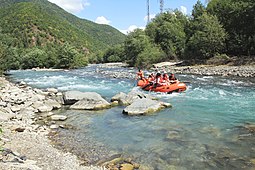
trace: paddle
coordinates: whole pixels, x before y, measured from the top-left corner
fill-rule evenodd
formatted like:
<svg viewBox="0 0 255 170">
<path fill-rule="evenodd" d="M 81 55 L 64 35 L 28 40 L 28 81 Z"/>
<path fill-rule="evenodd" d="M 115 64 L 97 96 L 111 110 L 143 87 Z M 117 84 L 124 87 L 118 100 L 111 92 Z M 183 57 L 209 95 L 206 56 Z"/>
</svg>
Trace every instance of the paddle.
<svg viewBox="0 0 255 170">
<path fill-rule="evenodd" d="M 142 88 L 143 90 L 148 87 L 154 84 L 151 82 L 150 83 L 146 85 L 143 87 Z"/>
</svg>

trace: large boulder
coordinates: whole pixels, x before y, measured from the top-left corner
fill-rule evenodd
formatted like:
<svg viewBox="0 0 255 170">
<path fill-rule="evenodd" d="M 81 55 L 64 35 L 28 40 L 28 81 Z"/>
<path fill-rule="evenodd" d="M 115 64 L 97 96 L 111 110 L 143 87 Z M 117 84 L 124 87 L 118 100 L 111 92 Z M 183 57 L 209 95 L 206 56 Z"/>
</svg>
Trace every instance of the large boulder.
<svg viewBox="0 0 255 170">
<path fill-rule="evenodd" d="M 102 99 L 101 95 L 97 94 L 99 93 L 92 92 L 88 92 L 72 91 L 68 91 L 63 93 L 64 104 L 71 105 L 77 102 L 78 101 L 83 99 L 88 100 L 100 100 Z"/>
<path fill-rule="evenodd" d="M 61 108 L 61 104 L 59 104 L 56 100 L 50 99 L 48 99 L 44 101 L 44 104 L 49 107 L 53 107 L 53 109 L 57 109 Z"/>
<path fill-rule="evenodd" d="M 107 101 L 102 98 L 99 100 L 87 99 L 83 99 L 77 102 L 70 107 L 70 109 L 83 110 L 98 110 L 108 108 L 112 105 L 111 104 L 107 102 Z"/>
<path fill-rule="evenodd" d="M 119 93 L 112 97 L 111 101 L 118 101 L 120 105 L 129 105 L 133 103 L 136 99 L 141 99 L 145 98 L 155 100 L 156 98 L 148 94 L 146 94 L 136 90 L 132 90 L 132 91 L 127 94 L 126 94 L 122 92 Z"/>
<path fill-rule="evenodd" d="M 53 109 L 57 109 L 61 108 L 61 106 L 57 101 L 50 99 L 48 99 L 44 101 L 38 101 L 34 102 L 32 106 L 40 112 L 49 112 L 53 110 Z"/>
<path fill-rule="evenodd" d="M 52 115 L 51 118 L 53 121 L 63 121 L 67 119 L 67 116 L 63 115 Z"/>
<path fill-rule="evenodd" d="M 172 106 L 168 103 L 165 103 L 154 100 L 147 98 L 144 98 L 140 99 L 136 99 L 132 104 L 128 106 L 123 110 L 123 114 L 132 115 L 144 115 L 158 111 L 166 107 L 170 107 Z"/>
<path fill-rule="evenodd" d="M 65 104 L 73 104 L 70 108 L 70 109 L 85 110 L 96 110 L 101 109 L 108 108 L 112 105 L 100 96 L 98 93 L 92 92 L 85 92 L 73 91 L 69 91 L 64 93 L 64 97 L 63 97 Z"/>
</svg>

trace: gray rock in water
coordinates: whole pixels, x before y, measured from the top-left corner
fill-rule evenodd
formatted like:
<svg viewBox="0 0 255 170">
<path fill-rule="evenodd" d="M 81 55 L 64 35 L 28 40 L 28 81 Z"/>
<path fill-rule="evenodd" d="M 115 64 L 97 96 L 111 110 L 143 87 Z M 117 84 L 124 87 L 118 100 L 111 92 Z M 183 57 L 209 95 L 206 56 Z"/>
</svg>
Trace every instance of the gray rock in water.
<svg viewBox="0 0 255 170">
<path fill-rule="evenodd" d="M 59 125 L 50 125 L 50 129 L 58 129 L 59 127 Z"/>
<path fill-rule="evenodd" d="M 101 95 L 97 94 L 99 93 L 92 92 L 88 92 L 72 91 L 68 91 L 63 94 L 64 103 L 68 105 L 71 105 L 75 103 L 80 100 L 84 99 L 89 100 L 100 100 L 102 99 Z"/>
<path fill-rule="evenodd" d="M 51 118 L 53 121 L 63 121 L 67 119 L 67 116 L 61 115 L 52 115 Z"/>
<path fill-rule="evenodd" d="M 48 99 L 44 101 L 44 104 L 49 107 L 53 107 L 53 109 L 57 109 L 61 108 L 61 106 L 56 100 Z"/>
<path fill-rule="evenodd" d="M 144 115 L 158 111 L 164 108 L 165 108 L 166 104 L 164 104 L 161 102 L 146 98 L 141 98 L 143 99 L 137 99 L 130 105 L 126 107 L 123 111 L 124 114 L 131 115 Z"/>
<path fill-rule="evenodd" d="M 120 101 L 121 99 L 126 98 L 127 94 L 123 93 L 124 92 L 119 92 L 119 93 L 112 97 L 111 100 L 112 102 L 116 101 Z"/>
<path fill-rule="evenodd" d="M 37 109 L 40 111 L 38 112 L 49 112 L 53 110 L 53 107 L 51 106 L 43 105 L 41 107 L 40 105 Z"/>
<path fill-rule="evenodd" d="M 58 94 L 58 90 L 54 88 L 47 88 L 47 92 L 56 94 L 57 92 Z"/>
<path fill-rule="evenodd" d="M 82 110 L 98 110 L 108 108 L 112 105 L 111 104 L 107 102 L 107 101 L 102 98 L 99 100 L 87 99 L 83 99 L 77 102 L 73 105 L 69 108 L 71 109 Z"/>
<path fill-rule="evenodd" d="M 53 106 L 51 105 L 47 105 L 42 101 L 38 101 L 33 103 L 33 108 L 38 110 L 40 112 L 49 112 L 53 110 Z"/>
<path fill-rule="evenodd" d="M 111 101 L 117 101 L 120 103 L 118 104 L 125 105 L 129 105 L 133 103 L 136 99 L 140 99 L 145 98 L 155 100 L 156 98 L 150 95 L 142 93 L 142 92 L 134 90 L 132 90 L 132 91 L 127 94 L 126 94 L 122 92 L 119 93 L 112 97 Z"/>
</svg>

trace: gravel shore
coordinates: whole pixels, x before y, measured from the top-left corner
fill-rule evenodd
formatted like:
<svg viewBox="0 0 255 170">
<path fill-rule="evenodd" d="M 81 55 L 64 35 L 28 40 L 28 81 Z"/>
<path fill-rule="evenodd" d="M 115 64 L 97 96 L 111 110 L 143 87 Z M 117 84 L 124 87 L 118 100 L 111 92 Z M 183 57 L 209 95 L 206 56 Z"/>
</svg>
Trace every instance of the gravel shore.
<svg viewBox="0 0 255 170">
<path fill-rule="evenodd" d="M 197 66 L 179 66 L 181 67 L 174 66 L 166 67 L 166 71 L 180 74 L 194 74 L 210 76 L 212 75 L 223 76 L 228 76 L 247 77 L 255 77 L 255 67 L 254 65 L 242 66 L 229 66 L 223 65 L 219 66 L 205 65 L 199 65 Z"/>
<path fill-rule="evenodd" d="M 205 65 L 185 66 L 180 66 L 166 65 L 164 66 L 155 68 L 155 67 L 148 69 L 148 72 L 154 72 L 160 71 L 161 72 L 166 71 L 167 73 L 182 74 L 192 74 L 208 76 L 216 76 L 233 77 L 254 78 L 255 76 L 255 65 L 247 65 L 237 66 L 219 65 L 221 66 Z M 102 74 L 102 75 L 114 78 L 118 78 L 135 79 L 136 76 L 135 71 L 136 71 L 134 67 L 134 70 L 130 70 L 129 72 L 124 71 L 126 72 L 107 70 L 101 71 L 100 68 L 97 72 L 98 74 Z M 104 64 L 104 65 L 100 67 L 106 67 L 110 68 L 113 66 Z M 146 71 L 144 69 L 145 73 L 147 73 L 147 71 Z M 147 76 L 146 74 L 144 75 Z"/>
<path fill-rule="evenodd" d="M 32 93 L 35 97 L 37 94 L 31 87 L 22 87 L 12 84 L 3 77 L 0 77 L 0 124 L 3 132 L 0 135 L 0 146 L 2 151 L 0 153 L 0 169 L 17 170 L 70 170 L 92 170 L 103 169 L 99 167 L 91 167 L 81 166 L 82 162 L 78 160 L 76 156 L 69 153 L 66 153 L 53 147 L 47 136 L 50 130 L 47 126 L 40 126 L 35 123 L 35 112 L 28 103 L 31 102 L 27 99 Z M 42 97 L 38 97 L 38 100 L 47 100 Z M 26 97 L 26 102 L 22 101 Z"/>
</svg>

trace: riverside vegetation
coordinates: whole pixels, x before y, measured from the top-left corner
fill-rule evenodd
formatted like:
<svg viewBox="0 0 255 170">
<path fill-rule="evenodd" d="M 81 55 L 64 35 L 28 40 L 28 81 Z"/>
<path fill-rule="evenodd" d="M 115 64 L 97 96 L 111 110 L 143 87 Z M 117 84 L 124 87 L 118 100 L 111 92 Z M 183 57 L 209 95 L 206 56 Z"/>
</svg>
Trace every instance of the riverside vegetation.
<svg viewBox="0 0 255 170">
<path fill-rule="evenodd" d="M 144 67 L 149 67 L 153 63 L 171 60 L 186 60 L 188 64 L 199 64 L 203 63 L 208 64 L 226 64 L 233 61 L 247 61 L 242 63 L 247 63 L 254 62 L 255 48 L 255 30 L 253 29 L 255 25 L 255 2 L 252 0 L 210 0 L 206 7 L 199 1 L 194 6 L 191 16 L 187 16 L 177 10 L 170 10 L 158 15 L 146 26 L 145 30 L 138 29 L 128 34 L 123 44 L 114 47 L 107 50 L 97 62 L 127 61 L 131 66 Z"/>
<path fill-rule="evenodd" d="M 190 16 L 185 15 L 177 10 L 170 10 L 158 15 L 146 26 L 145 30 L 137 29 L 126 36 L 110 26 L 96 24 L 90 21 L 73 16 L 57 6 L 45 0 L 2 0 L 0 4 L 0 70 L 20 69 L 24 69 L 36 67 L 57 68 L 74 68 L 84 66 L 88 63 L 117 62 L 118 61 L 127 62 L 130 66 L 145 67 L 149 67 L 154 63 L 172 60 L 185 60 L 189 64 L 226 64 L 235 61 L 242 61 L 233 63 L 239 65 L 254 62 L 255 48 L 255 32 L 254 28 L 255 12 L 255 4 L 253 0 L 211 0 L 206 7 L 199 1 L 195 4 Z"/>
<path fill-rule="evenodd" d="M 113 45 L 121 43 L 124 41 L 125 36 L 115 28 L 107 25 L 102 25 L 83 19 L 81 19 L 65 11 L 56 5 L 51 3 L 46 0 L 1 0 L 0 5 L 0 70 L 20 69 L 24 69 L 36 67 L 57 68 L 72 68 L 84 66 L 88 63 L 89 55 L 97 51 L 103 50 Z"/>
<path fill-rule="evenodd" d="M 0 70 L 3 71 L 13 69 L 24 69 L 36 67 L 57 68 L 74 68 L 84 66 L 88 63 L 95 63 L 119 61 L 125 61 L 131 66 L 139 66 L 148 67 L 155 63 L 170 60 L 185 60 L 189 63 L 211 63 L 224 64 L 238 60 L 242 60 L 244 55 L 248 62 L 255 61 L 253 57 L 255 52 L 254 45 L 255 39 L 254 26 L 255 14 L 254 10 L 255 4 L 252 0 L 211 0 L 205 8 L 199 0 L 195 6 L 191 16 L 185 16 L 179 10 L 168 11 L 159 15 L 148 24 L 145 30 L 138 29 L 126 36 L 110 26 L 96 24 L 86 20 L 79 19 L 45 0 L 2 0 L 0 4 Z M 22 145 L 14 143 L 12 147 L 17 146 L 20 153 L 25 149 L 32 149 L 32 145 L 38 143 L 34 138 L 34 134 L 40 141 L 46 142 L 40 146 L 35 145 L 41 150 L 32 151 L 28 157 L 33 158 L 43 156 L 37 163 L 26 158 L 16 153 L 12 154 L 9 149 L 3 151 L 8 155 L 13 155 L 10 159 L 16 160 L 31 169 L 40 169 L 37 167 L 43 167 L 47 168 L 49 160 L 47 153 L 55 156 L 49 159 L 55 161 L 51 166 L 57 169 L 63 166 L 67 168 L 80 169 L 79 162 L 76 158 L 67 154 L 59 157 L 59 152 L 53 148 L 49 148 L 49 141 L 46 141 L 44 136 L 48 131 L 46 127 L 39 127 L 33 123 L 33 115 L 31 111 L 26 111 L 26 114 L 18 114 L 14 116 L 9 113 L 16 112 L 20 112 L 23 108 L 7 106 L 2 106 L 9 109 L 2 115 L 8 122 L 2 124 L 5 131 L 6 136 L 2 137 L 2 142 L 8 145 L 9 139 L 5 137 L 9 136 L 11 140 L 16 138 L 24 141 Z M 247 72 L 239 74 L 249 77 L 254 77 L 254 73 Z M 31 146 L 26 142 L 31 138 Z M 17 92 L 12 91 L 14 99 Z M 14 88 L 14 86 L 5 85 L 10 88 Z M 28 88 L 28 91 L 34 93 L 34 91 Z M 224 71 L 222 75 L 229 74 Z M 185 71 L 191 71 L 189 67 Z M 53 124 L 52 129 L 57 127 Z M 255 126 L 251 126 L 253 131 Z M 3 168 L 7 168 L 5 163 Z M 14 102 L 20 102 L 18 99 Z M 12 121 L 8 121 L 11 117 Z"/>
</svg>

